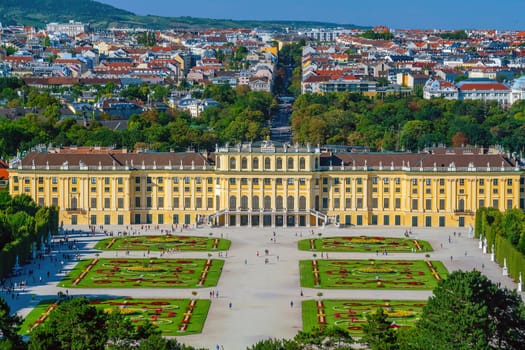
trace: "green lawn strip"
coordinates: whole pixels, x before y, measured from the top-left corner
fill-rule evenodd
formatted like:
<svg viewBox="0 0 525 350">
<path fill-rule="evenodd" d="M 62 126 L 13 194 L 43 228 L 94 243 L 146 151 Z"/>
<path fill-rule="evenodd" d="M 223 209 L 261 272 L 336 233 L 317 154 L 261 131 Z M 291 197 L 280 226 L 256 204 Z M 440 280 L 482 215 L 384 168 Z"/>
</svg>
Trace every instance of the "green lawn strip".
<svg viewBox="0 0 525 350">
<path fill-rule="evenodd" d="M 31 328 L 40 317 L 46 312 L 50 305 L 54 304 L 56 301 L 56 299 L 48 300 L 43 300 L 25 317 L 18 334 L 24 335 L 30 332 Z"/>
<path fill-rule="evenodd" d="M 230 240 L 219 238 L 209 237 L 189 236 L 164 235 L 160 236 L 130 236 L 107 238 L 100 241 L 95 245 L 95 249 L 103 250 L 116 251 L 166 251 L 170 250 L 179 251 L 221 251 L 228 250 L 231 244 Z M 218 242 L 216 249 L 214 246 L 216 239 Z"/>
<path fill-rule="evenodd" d="M 377 252 L 381 254 L 385 251 L 390 252 L 429 252 L 433 251 L 432 246 L 427 241 L 417 240 L 419 247 L 415 243 L 413 239 L 385 237 L 375 237 L 360 236 L 356 237 L 337 237 L 315 238 L 300 240 L 298 243 L 298 249 L 307 251 L 326 252 Z M 314 240 L 314 247 L 312 250 L 311 241 Z"/>
<path fill-rule="evenodd" d="M 139 326 L 143 324 L 147 319 L 155 325 L 161 331 L 163 336 L 175 336 L 201 333 L 211 304 L 210 300 L 204 299 L 197 299 L 195 306 L 186 330 L 179 332 L 179 328 L 182 323 L 184 317 L 191 299 L 141 299 L 119 298 L 117 299 L 93 299 L 91 302 L 93 306 L 103 309 L 106 312 L 113 312 L 113 310 L 118 310 L 131 320 L 134 325 Z M 19 333 L 23 335 L 30 333 L 30 329 L 55 300 L 47 300 L 42 302 L 25 318 Z"/>
<path fill-rule="evenodd" d="M 381 300 L 329 300 L 322 300 L 326 317 L 326 322 L 325 326 L 334 326 L 339 327 L 348 331 L 352 337 L 363 337 L 363 332 L 362 328 L 366 321 L 366 313 L 375 312 L 381 306 L 389 316 L 388 319 L 393 323 L 393 327 L 412 327 L 421 315 L 423 306 L 427 303 L 424 301 Z M 302 308 L 303 330 L 308 331 L 322 326 L 318 323 L 316 300 L 307 300 L 302 302 Z"/>
<path fill-rule="evenodd" d="M 300 274 L 301 286 L 306 288 L 337 289 L 397 289 L 430 290 L 436 287 L 438 281 L 429 268 L 426 261 L 420 260 L 331 260 L 317 259 L 320 282 L 317 286 L 314 281 L 313 265 L 312 260 L 300 260 Z M 438 261 L 430 261 L 441 279 L 446 278 L 448 272 L 442 263 Z"/>
<path fill-rule="evenodd" d="M 205 269 L 207 259 L 160 259 L 156 258 L 146 259 L 127 259 L 123 258 L 105 259 L 98 260 L 85 276 L 75 285 L 75 281 L 89 265 L 94 260 L 90 259 L 80 261 L 74 268 L 58 285 L 59 287 L 72 288 L 194 288 L 202 288 L 216 286 L 225 261 L 216 259 L 211 260 L 211 265 L 203 284 L 199 285 L 201 275 Z"/>
</svg>

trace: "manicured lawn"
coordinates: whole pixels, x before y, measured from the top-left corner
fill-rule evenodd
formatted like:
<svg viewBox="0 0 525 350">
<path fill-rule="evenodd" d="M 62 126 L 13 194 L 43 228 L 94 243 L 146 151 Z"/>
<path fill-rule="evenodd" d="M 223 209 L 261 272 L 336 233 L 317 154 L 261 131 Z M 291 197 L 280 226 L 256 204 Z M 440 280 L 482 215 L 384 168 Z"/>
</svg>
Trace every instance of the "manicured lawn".
<svg viewBox="0 0 525 350">
<path fill-rule="evenodd" d="M 305 250 L 331 252 L 377 252 L 381 254 L 385 252 L 426 252 L 433 251 L 432 246 L 426 241 L 402 238 L 380 237 L 375 237 L 360 236 L 356 237 L 337 237 L 315 238 L 300 240 L 298 243 L 299 250 Z"/>
<path fill-rule="evenodd" d="M 80 261 L 75 267 L 57 286 L 71 288 L 75 287 L 82 288 L 149 288 L 153 287 L 164 288 L 195 288 L 216 286 L 221 273 L 224 262 L 223 260 L 190 259 L 131 259 L 118 258 L 114 259 L 90 259 Z"/>
<path fill-rule="evenodd" d="M 145 320 L 149 320 L 157 327 L 161 330 L 163 336 L 175 336 L 201 333 L 205 321 L 210 307 L 210 300 L 202 299 L 196 299 L 192 307 L 190 299 L 129 299 L 121 298 L 119 299 L 107 299 L 103 300 L 95 299 L 91 301 L 91 304 L 108 312 L 115 312 L 116 309 L 123 314 L 138 326 L 142 325 Z M 37 321 L 55 301 L 48 300 L 42 302 L 25 318 L 20 331 L 22 335 L 28 334 Z M 184 318 L 189 314 L 189 318 Z"/>
<path fill-rule="evenodd" d="M 56 298 L 52 300 L 46 300 L 42 301 L 25 317 L 20 329 L 19 334 L 24 335 L 30 332 L 30 330 L 36 322 L 48 309 L 52 305 L 56 302 Z"/>
<path fill-rule="evenodd" d="M 436 261 L 410 260 L 325 260 L 320 259 L 316 260 L 306 260 L 300 261 L 300 272 L 301 286 L 309 288 L 362 289 L 432 289 L 436 287 L 438 280 L 446 277 L 448 273 L 442 262 Z"/>
<path fill-rule="evenodd" d="M 163 235 L 161 236 L 128 236 L 108 238 L 100 241 L 95 245 L 95 249 L 106 250 L 119 251 L 167 251 L 171 250 L 176 251 L 216 251 L 228 250 L 232 242 L 225 239 L 209 237 L 187 236 Z"/>
<path fill-rule="evenodd" d="M 308 331 L 316 328 L 328 326 L 336 326 L 349 331 L 352 337 L 359 337 L 363 336 L 362 328 L 366 321 L 366 314 L 374 312 L 380 307 L 384 309 L 388 316 L 389 321 L 393 323 L 392 327 L 400 328 L 407 327 L 412 327 L 421 315 L 423 306 L 427 303 L 424 301 L 377 300 L 321 300 L 321 302 L 313 300 L 307 300 L 302 302 L 302 308 L 303 330 Z"/>
</svg>

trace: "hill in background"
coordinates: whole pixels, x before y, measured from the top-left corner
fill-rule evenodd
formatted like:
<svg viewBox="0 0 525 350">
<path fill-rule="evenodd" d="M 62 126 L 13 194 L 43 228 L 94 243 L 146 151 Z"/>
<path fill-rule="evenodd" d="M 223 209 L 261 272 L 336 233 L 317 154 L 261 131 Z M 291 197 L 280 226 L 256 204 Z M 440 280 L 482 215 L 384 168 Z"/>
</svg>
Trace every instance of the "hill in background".
<svg viewBox="0 0 525 350">
<path fill-rule="evenodd" d="M 305 21 L 279 21 L 223 20 L 187 17 L 138 16 L 133 13 L 91 0 L 74 1 L 68 0 L 0 0 L 0 22 L 4 25 L 32 25 L 43 29 L 47 23 L 56 22 L 65 22 L 72 20 L 90 23 L 92 27 L 97 28 L 120 27 L 162 29 L 185 29 L 192 30 L 210 28 L 251 28 L 256 27 L 266 29 L 301 28 L 316 27 L 333 28 L 337 27 L 352 28 L 359 28 L 358 26 L 319 22 Z"/>
</svg>

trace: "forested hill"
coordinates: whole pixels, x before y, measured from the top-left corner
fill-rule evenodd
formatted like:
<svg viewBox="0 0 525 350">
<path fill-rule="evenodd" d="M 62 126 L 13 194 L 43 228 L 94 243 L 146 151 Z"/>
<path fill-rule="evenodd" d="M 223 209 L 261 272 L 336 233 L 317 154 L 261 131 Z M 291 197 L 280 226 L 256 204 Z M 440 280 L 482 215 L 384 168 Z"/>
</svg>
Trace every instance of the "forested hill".
<svg viewBox="0 0 525 350">
<path fill-rule="evenodd" d="M 327 28 L 334 27 L 356 28 L 358 26 L 348 25 L 342 25 L 331 23 L 303 21 L 236 21 L 226 19 L 222 20 L 188 17 L 137 16 L 133 13 L 91 0 L 72 1 L 68 0 L 0 0 L 0 22 L 4 25 L 33 25 L 43 29 L 46 23 L 55 22 L 65 22 L 72 20 L 89 23 L 96 28 L 119 27 L 138 27 L 156 29 L 166 29 L 173 28 L 184 29 L 229 28 L 251 28 L 255 27 L 267 29 L 278 29 L 288 27 L 323 27 Z"/>
</svg>

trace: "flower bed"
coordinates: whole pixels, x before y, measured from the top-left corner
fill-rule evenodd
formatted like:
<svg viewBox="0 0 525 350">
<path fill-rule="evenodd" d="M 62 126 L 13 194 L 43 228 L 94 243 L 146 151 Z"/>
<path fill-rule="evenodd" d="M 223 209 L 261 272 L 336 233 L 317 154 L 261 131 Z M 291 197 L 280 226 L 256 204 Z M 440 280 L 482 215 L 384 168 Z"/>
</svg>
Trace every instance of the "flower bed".
<svg viewBox="0 0 525 350">
<path fill-rule="evenodd" d="M 198 259 L 96 259 L 94 260 L 83 260 L 59 283 L 59 287 L 101 288 L 99 287 L 116 288 L 148 287 L 171 288 L 216 287 L 224 262 L 224 260 Z"/>
<path fill-rule="evenodd" d="M 331 260 L 321 259 L 300 261 L 300 270 L 301 286 L 308 288 L 362 289 L 434 289 L 441 276 L 447 276 L 447 271 L 443 264 L 437 261 L 429 262 L 418 260 Z"/>
<path fill-rule="evenodd" d="M 228 250 L 232 242 L 221 238 L 216 238 L 193 236 L 160 235 L 158 236 L 126 236 L 114 238 L 110 238 L 102 240 L 95 245 L 95 249 L 121 251 L 203 251 Z"/>
<path fill-rule="evenodd" d="M 383 300 L 335 300 L 330 299 L 321 301 L 307 300 L 302 302 L 302 308 L 303 330 L 308 331 L 315 328 L 335 326 L 347 330 L 354 337 L 359 337 L 363 335 L 363 327 L 366 323 L 366 315 L 369 313 L 375 313 L 378 307 L 383 308 L 388 318 L 396 328 L 412 327 L 418 319 L 426 302 L 424 301 L 405 301 Z M 321 314 L 324 318 L 319 318 Z M 322 305 L 321 310 L 319 305 Z"/>
<path fill-rule="evenodd" d="M 320 251 L 331 252 L 376 252 L 380 253 L 387 252 L 428 252 L 433 250 L 429 242 L 403 238 L 359 236 L 357 237 L 330 237 L 314 239 L 312 238 L 299 241 L 298 246 L 300 250 Z"/>
<path fill-rule="evenodd" d="M 107 300 L 93 300 L 90 304 L 102 309 L 106 312 L 113 312 L 117 311 L 124 315 L 129 319 L 138 327 L 142 325 L 146 319 L 150 320 L 161 332 L 163 336 L 170 336 L 202 333 L 201 332 L 211 304 L 209 300 L 170 299 L 111 299 Z M 44 313 L 42 308 L 37 306 L 26 318 L 22 326 L 23 334 L 30 333 L 34 328 L 45 321 L 50 313 L 58 306 L 52 303 L 46 308 Z M 181 325 L 184 325 L 184 333 L 179 332 Z M 190 316 L 186 319 L 186 315 L 190 312 L 185 310 L 191 310 Z M 38 322 L 30 321 L 36 317 Z M 43 302 L 43 305 L 48 305 L 48 302 Z"/>
</svg>

